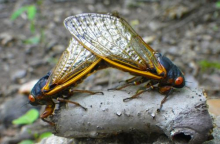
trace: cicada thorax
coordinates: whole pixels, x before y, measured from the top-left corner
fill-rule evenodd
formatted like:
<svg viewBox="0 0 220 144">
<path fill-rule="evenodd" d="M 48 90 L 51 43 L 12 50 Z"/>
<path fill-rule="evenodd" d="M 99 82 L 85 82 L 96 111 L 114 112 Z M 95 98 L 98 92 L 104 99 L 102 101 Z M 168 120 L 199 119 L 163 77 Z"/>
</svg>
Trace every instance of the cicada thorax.
<svg viewBox="0 0 220 144">
<path fill-rule="evenodd" d="M 165 78 L 160 80 L 161 85 L 165 85 L 170 86 L 177 88 L 181 88 L 185 86 L 185 79 L 183 74 L 179 68 L 174 64 L 171 61 L 171 60 L 164 56 L 162 56 L 159 52 L 157 55 L 159 63 L 165 68 L 166 72 L 166 77 L 163 77 Z"/>
</svg>

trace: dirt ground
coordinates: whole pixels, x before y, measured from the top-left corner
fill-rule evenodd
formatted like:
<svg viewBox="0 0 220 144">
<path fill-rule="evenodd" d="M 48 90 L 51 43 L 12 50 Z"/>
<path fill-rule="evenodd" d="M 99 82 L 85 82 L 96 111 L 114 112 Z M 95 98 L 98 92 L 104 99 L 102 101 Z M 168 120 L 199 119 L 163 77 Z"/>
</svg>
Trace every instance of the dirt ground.
<svg viewBox="0 0 220 144">
<path fill-rule="evenodd" d="M 116 11 L 131 24 L 133 28 L 137 31 L 152 48 L 160 52 L 170 58 L 185 74 L 188 87 L 203 87 L 207 92 L 209 98 L 219 98 L 220 90 L 220 62 L 220 9 L 216 7 L 217 0 L 184 0 L 145 0 L 141 1 L 123 0 L 119 1 L 115 0 L 71 0 L 67 1 L 61 0 L 48 0 L 44 1 L 40 0 L 21 0 L 17 1 L 13 0 L 0 0 L 0 94 L 0 106 L 4 107 L 7 101 L 17 98 L 16 103 L 8 103 L 8 108 L 12 111 L 16 110 L 12 105 L 19 105 L 19 100 L 28 97 L 17 93 L 19 88 L 25 83 L 41 77 L 54 67 L 61 54 L 67 46 L 71 35 L 63 25 L 63 20 L 69 16 L 81 13 L 96 12 L 107 13 Z M 117 85 L 120 80 L 124 80 L 132 76 L 127 73 L 109 68 L 96 73 L 87 78 L 79 87 L 84 89 L 93 90 L 102 90 Z M 19 131 L 21 127 L 17 127 L 10 124 L 11 120 L 19 116 L 11 115 L 6 117 L 1 111 L 0 120 L 0 144 L 3 139 L 5 143 Z M 30 32 L 31 22 L 29 21 L 27 13 L 23 13 L 13 21 L 10 18 L 13 12 L 26 5 L 33 5 L 38 9 L 33 21 L 36 32 Z M 41 38 L 32 42 L 27 42 L 31 37 Z M 26 110 L 18 113 L 24 113 Z M 10 121 L 5 119 L 9 117 Z"/>
</svg>

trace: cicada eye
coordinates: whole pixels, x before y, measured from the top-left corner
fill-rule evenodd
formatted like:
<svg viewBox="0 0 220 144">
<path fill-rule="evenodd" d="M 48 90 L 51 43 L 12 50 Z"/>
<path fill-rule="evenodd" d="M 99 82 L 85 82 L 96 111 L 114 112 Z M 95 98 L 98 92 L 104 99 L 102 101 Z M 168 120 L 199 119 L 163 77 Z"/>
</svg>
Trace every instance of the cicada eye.
<svg viewBox="0 0 220 144">
<path fill-rule="evenodd" d="M 35 100 L 34 96 L 30 95 L 29 94 L 29 99 L 31 102 L 35 102 Z"/>
<path fill-rule="evenodd" d="M 183 82 L 183 77 L 178 77 L 175 81 L 175 85 L 181 85 Z"/>
</svg>

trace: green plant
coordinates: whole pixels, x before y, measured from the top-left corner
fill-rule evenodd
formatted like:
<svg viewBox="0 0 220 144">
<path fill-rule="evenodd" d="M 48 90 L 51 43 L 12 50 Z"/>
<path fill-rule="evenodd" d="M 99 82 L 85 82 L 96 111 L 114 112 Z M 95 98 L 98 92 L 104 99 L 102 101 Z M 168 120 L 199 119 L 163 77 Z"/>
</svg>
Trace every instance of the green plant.
<svg viewBox="0 0 220 144">
<path fill-rule="evenodd" d="M 41 37 L 37 35 L 32 37 L 31 37 L 23 41 L 25 44 L 38 44 L 40 41 Z"/>
<path fill-rule="evenodd" d="M 52 133 L 50 132 L 44 132 L 46 133 L 42 133 L 39 137 L 40 140 L 44 138 L 46 138 L 52 136 Z"/>
<path fill-rule="evenodd" d="M 52 133 L 50 132 L 45 132 L 39 135 L 40 136 L 36 136 L 34 137 L 38 140 L 37 141 L 43 140 L 41 139 L 46 138 L 52 136 Z M 32 140 L 23 140 L 18 144 L 33 144 L 36 143 Z"/>
<path fill-rule="evenodd" d="M 39 113 L 36 109 L 32 109 L 30 110 L 25 114 L 18 118 L 12 121 L 12 123 L 16 125 L 27 124 L 31 124 L 39 117 Z"/>
<path fill-rule="evenodd" d="M 217 1 L 216 4 L 216 6 L 219 10 L 220 8 L 220 1 Z"/>
<path fill-rule="evenodd" d="M 199 64 L 203 71 L 209 69 L 207 68 L 211 68 L 220 69 L 220 63 L 218 62 L 212 62 L 205 60 L 203 60 L 199 62 Z"/>
<path fill-rule="evenodd" d="M 22 140 L 22 141 L 18 143 L 20 144 L 34 144 L 34 141 L 30 140 Z"/>
<path fill-rule="evenodd" d="M 20 124 L 31 124 L 39 117 L 39 113 L 36 109 L 32 109 L 30 110 L 20 117 L 14 120 L 13 121 L 12 123 L 17 125 Z M 39 135 L 37 134 L 33 134 L 36 140 L 40 141 L 42 139 L 50 136 L 53 134 L 50 132 L 45 132 Z M 35 142 L 32 140 L 24 140 L 19 143 L 20 144 L 32 144 Z M 30 134 L 33 132 L 29 131 Z"/>
<path fill-rule="evenodd" d="M 25 12 L 27 13 L 27 17 L 30 23 L 30 29 L 33 34 L 35 31 L 35 21 L 34 21 L 37 11 L 37 9 L 35 5 L 27 5 L 29 6 L 24 6 L 18 9 L 14 12 L 12 14 L 10 19 L 13 21 L 18 18 L 21 14 Z"/>
</svg>

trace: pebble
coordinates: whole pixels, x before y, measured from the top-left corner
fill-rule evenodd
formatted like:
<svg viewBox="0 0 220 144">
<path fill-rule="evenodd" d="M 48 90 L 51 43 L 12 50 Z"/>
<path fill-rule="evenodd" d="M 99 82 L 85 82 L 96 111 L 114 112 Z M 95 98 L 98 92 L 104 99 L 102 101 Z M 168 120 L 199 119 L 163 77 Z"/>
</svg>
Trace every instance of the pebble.
<svg viewBox="0 0 220 144">
<path fill-rule="evenodd" d="M 52 47 L 52 50 L 56 53 L 62 53 L 65 49 L 66 48 L 62 45 L 56 45 Z"/>
<path fill-rule="evenodd" d="M 18 70 L 14 72 L 11 76 L 11 80 L 14 82 L 19 82 L 19 79 L 21 79 L 25 77 L 27 73 L 27 71 L 25 70 Z"/>
<path fill-rule="evenodd" d="M 68 138 L 59 137 L 54 135 L 52 136 L 51 136 L 47 138 L 42 139 L 38 144 L 57 144 L 55 143 L 63 144 L 67 144 L 72 143 L 73 140 L 71 139 L 66 139 Z"/>
<path fill-rule="evenodd" d="M 182 5 L 175 5 L 175 6 L 168 8 L 163 15 L 165 15 L 163 16 L 169 19 L 179 19 L 181 18 L 188 13 L 189 13 L 190 9 L 189 8 Z"/>
<path fill-rule="evenodd" d="M 1 33 L 0 35 L 1 45 L 5 46 L 6 45 L 11 41 L 14 39 L 12 35 L 8 33 Z"/>
<path fill-rule="evenodd" d="M 162 27 L 162 24 L 161 24 L 156 21 L 151 21 L 150 23 L 149 21 L 148 27 L 151 29 L 149 30 L 156 31 Z"/>
<path fill-rule="evenodd" d="M 6 60 L 10 60 L 14 58 L 14 54 L 10 53 L 4 53 L 3 55 L 3 52 L 0 56 L 1 56 L 1 59 L 5 61 Z"/>
<path fill-rule="evenodd" d="M 30 81 L 26 83 L 22 84 L 18 91 L 20 94 L 29 94 L 31 90 L 37 82 L 39 80 L 37 79 Z"/>
<path fill-rule="evenodd" d="M 48 42 L 47 46 L 46 44 L 45 52 L 49 52 L 57 43 L 55 40 L 50 40 L 50 42 Z"/>
<path fill-rule="evenodd" d="M 144 39 L 143 40 L 148 44 L 152 43 L 156 38 L 156 36 L 146 36 L 142 38 Z"/>
<path fill-rule="evenodd" d="M 39 59 L 32 61 L 28 64 L 30 64 L 30 66 L 34 67 L 38 67 L 45 64 L 47 62 L 43 59 Z"/>
</svg>

